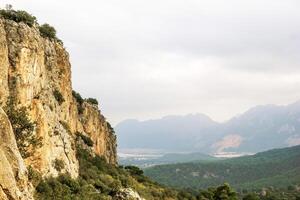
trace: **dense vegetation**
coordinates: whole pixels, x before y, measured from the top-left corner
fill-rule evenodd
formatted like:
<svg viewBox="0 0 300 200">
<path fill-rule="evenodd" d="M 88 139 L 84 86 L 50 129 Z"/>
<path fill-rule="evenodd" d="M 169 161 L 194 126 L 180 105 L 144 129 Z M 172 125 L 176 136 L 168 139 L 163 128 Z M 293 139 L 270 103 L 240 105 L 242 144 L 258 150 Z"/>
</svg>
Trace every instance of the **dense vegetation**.
<svg viewBox="0 0 300 200">
<path fill-rule="evenodd" d="M 300 184 L 300 146 L 293 147 L 282 149 L 278 149 L 256 154 L 257 155 L 224 160 L 208 162 L 191 163 L 175 164 L 156 166 L 145 170 L 146 175 L 161 183 L 179 188 L 185 187 L 198 189 L 212 186 L 216 186 L 221 184 L 227 182 L 240 191 L 244 189 L 253 190 L 258 190 L 264 187 L 283 188 L 287 188 L 287 186 L 295 186 Z"/>
<path fill-rule="evenodd" d="M 84 110 L 83 105 L 84 102 L 86 102 L 93 105 L 97 105 L 99 104 L 97 99 L 93 98 L 87 98 L 85 99 L 80 95 L 81 94 L 73 90 L 72 93 L 72 95 L 75 99 L 77 103 L 77 106 L 78 114 L 82 114 Z"/>
<path fill-rule="evenodd" d="M 40 32 L 40 35 L 45 38 L 53 39 L 62 43 L 57 37 L 55 28 L 50 25 L 46 23 L 42 25 L 39 25 L 35 16 L 32 15 L 25 11 L 21 10 L 13 10 L 11 5 L 7 5 L 7 8 L 5 9 L 0 9 L 0 18 L 2 18 L 14 21 L 18 23 L 22 22 L 26 24 L 30 27 L 32 27 L 35 25 L 37 26 Z"/>
<path fill-rule="evenodd" d="M 91 138 L 79 132 L 76 133 L 76 134 L 78 138 L 77 139 L 81 138 L 80 139 L 88 146 L 91 147 L 95 144 L 94 143 Z"/>
<path fill-rule="evenodd" d="M 14 98 L 9 98 L 4 109 L 10 121 L 15 135 L 18 148 L 23 158 L 26 158 L 30 156 L 35 152 L 32 151 L 40 146 L 41 146 L 41 138 L 37 137 L 34 132 L 35 127 L 35 123 L 33 122 L 29 119 L 26 107 L 18 107 Z"/>
<path fill-rule="evenodd" d="M 30 14 L 25 11 L 19 10 L 18 11 L 12 10 L 12 7 L 10 6 L 8 6 L 6 10 L 2 9 L 0 11 L 0 17 L 2 17 L 6 19 L 12 20 L 18 23 L 21 22 L 25 23 L 26 24 L 31 27 L 32 27 L 36 22 L 37 24 L 36 17 Z"/>
<path fill-rule="evenodd" d="M 63 96 L 60 91 L 56 89 L 56 90 L 53 91 L 53 94 L 58 103 L 61 105 L 65 100 Z"/>
<path fill-rule="evenodd" d="M 55 28 L 46 23 L 47 24 L 44 24 L 40 26 L 39 25 L 39 29 L 41 36 L 47 38 L 52 39 L 56 39 L 56 32 Z"/>
<path fill-rule="evenodd" d="M 125 168 L 111 165 L 106 163 L 104 159 L 98 156 L 92 157 L 88 151 L 78 147 L 77 152 L 77 157 L 79 160 L 80 165 L 79 178 L 75 180 L 70 178 L 67 174 L 62 174 L 57 178 L 49 178 L 41 181 L 36 188 L 36 195 L 37 199 L 109 199 L 121 188 L 131 187 L 137 191 L 147 199 L 163 199 L 168 196 L 176 198 L 177 192 L 173 193 L 166 189 L 151 181 L 146 177 L 142 175 L 141 171 L 140 171 L 134 167 Z"/>
<path fill-rule="evenodd" d="M 33 182 L 36 187 L 36 199 L 41 199 L 46 200 L 55 199 L 59 200 L 62 199 L 66 200 L 77 199 L 91 200 L 98 199 L 104 200 L 112 199 L 118 192 L 121 188 L 131 188 L 138 192 L 142 197 L 148 200 L 236 200 L 240 199 L 247 200 L 278 200 L 282 199 L 293 200 L 298 200 L 297 193 L 298 195 L 297 188 L 291 187 L 284 191 L 271 188 L 264 189 L 264 193 L 254 191 L 250 192 L 244 190 L 240 193 L 235 192 L 228 184 L 222 184 L 216 187 L 210 187 L 204 190 L 188 189 L 171 189 L 154 182 L 145 176 L 143 171 L 137 167 L 133 166 L 116 166 L 108 164 L 101 156 L 92 156 L 89 151 L 78 146 L 77 149 L 77 156 L 80 166 L 78 179 L 73 179 L 67 174 L 60 174 L 60 176 L 56 178 L 48 178 L 42 180 L 38 173 L 31 169 L 29 169 L 30 180 Z"/>
<path fill-rule="evenodd" d="M 87 102 L 95 105 L 98 105 L 98 103 L 97 99 L 93 98 L 90 98 L 86 99 Z"/>
</svg>

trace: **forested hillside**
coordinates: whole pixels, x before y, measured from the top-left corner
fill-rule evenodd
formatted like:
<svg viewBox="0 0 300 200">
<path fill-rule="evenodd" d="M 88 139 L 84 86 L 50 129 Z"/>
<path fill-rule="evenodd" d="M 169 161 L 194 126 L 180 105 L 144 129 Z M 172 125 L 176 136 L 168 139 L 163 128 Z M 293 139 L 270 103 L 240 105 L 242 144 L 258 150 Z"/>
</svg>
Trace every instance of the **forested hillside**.
<svg viewBox="0 0 300 200">
<path fill-rule="evenodd" d="M 194 188 L 196 189 L 219 185 L 227 182 L 237 189 L 258 189 L 265 187 L 285 188 L 288 186 L 300 185 L 300 146 L 296 146 L 288 148 L 272 150 L 256 154 L 256 155 L 209 162 L 189 163 L 164 165 L 152 167 L 145 170 L 146 175 L 163 184 L 180 188 Z"/>
</svg>

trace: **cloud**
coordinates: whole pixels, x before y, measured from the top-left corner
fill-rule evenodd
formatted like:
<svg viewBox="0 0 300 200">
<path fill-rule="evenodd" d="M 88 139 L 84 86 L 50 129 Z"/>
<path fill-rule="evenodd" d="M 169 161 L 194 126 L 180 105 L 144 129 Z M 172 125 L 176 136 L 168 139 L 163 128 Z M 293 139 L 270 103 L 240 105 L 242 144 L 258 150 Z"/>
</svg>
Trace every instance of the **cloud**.
<svg viewBox="0 0 300 200">
<path fill-rule="evenodd" d="M 216 149 L 217 154 L 218 153 L 220 153 L 224 152 L 225 149 L 230 148 L 239 147 L 241 144 L 243 140 L 243 139 L 240 135 L 232 134 L 233 135 L 228 135 L 226 136 L 221 140 L 217 142 L 212 145 L 212 148 Z"/>
<path fill-rule="evenodd" d="M 9 3 L 18 9 L 24 9 L 36 15 L 41 23 L 47 22 L 55 26 L 70 55 L 73 73 L 73 87 L 84 96 L 92 96 L 98 98 L 103 112 L 108 119 L 114 123 L 127 118 L 149 119 L 171 114 L 182 114 L 198 112 L 202 112 L 219 121 L 223 121 L 258 104 L 286 104 L 300 99 L 300 61 L 299 57 L 300 47 L 300 28 L 298 24 L 300 17 L 298 10 L 300 2 L 296 0 L 243 0 L 213 0 L 163 0 L 144 1 L 136 0 L 125 1 L 119 0 L 101 1 L 76 1 L 46 0 L 42 1 L 34 0 L 3 0 L 1 5 Z"/>
</svg>

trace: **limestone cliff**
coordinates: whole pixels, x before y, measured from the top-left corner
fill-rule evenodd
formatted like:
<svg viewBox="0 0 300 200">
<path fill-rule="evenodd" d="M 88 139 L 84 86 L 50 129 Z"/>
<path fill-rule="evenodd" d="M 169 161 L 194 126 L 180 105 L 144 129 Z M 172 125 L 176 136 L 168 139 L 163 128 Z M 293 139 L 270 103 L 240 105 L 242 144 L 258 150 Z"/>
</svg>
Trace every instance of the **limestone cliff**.
<svg viewBox="0 0 300 200">
<path fill-rule="evenodd" d="M 4 144 L 12 144 L 8 150 L 5 146 L 0 146 L 0 183 L 4 180 L 13 180 L 17 173 L 22 177 L 26 172 L 25 164 L 32 167 L 41 172 L 43 176 L 55 176 L 59 173 L 55 168 L 53 163 L 58 159 L 64 162 L 63 172 L 67 172 L 73 177 L 78 177 L 78 163 L 76 156 L 75 141 L 78 133 L 85 135 L 90 136 L 94 143 L 93 148 L 95 154 L 102 155 L 109 163 L 116 164 L 116 138 L 108 123 L 98 109 L 98 106 L 90 103 L 86 101 L 82 103 L 82 112 L 78 112 L 78 103 L 72 94 L 71 73 L 71 68 L 68 54 L 61 43 L 41 37 L 38 28 L 34 26 L 30 27 L 23 23 L 19 23 L 9 20 L 0 19 L 0 107 L 3 107 L 9 97 L 14 97 L 17 101 L 17 106 L 26 106 L 30 112 L 29 115 L 32 121 L 36 122 L 35 134 L 42 138 L 42 146 L 35 150 L 34 155 L 23 160 L 18 152 L 9 123 L 5 118 L 6 127 L 8 131 L 0 133 L 6 134 L 9 142 Z M 16 188 L 8 193 L 15 195 L 19 194 L 18 187 L 4 186 L 0 184 L 0 196 L 6 188 Z M 18 182 L 14 181 L 10 181 L 9 184 L 18 185 L 22 178 Z M 5 117 L 5 113 L 1 110 L 1 119 Z M 9 170 L 8 173 L 2 174 L 3 169 Z M 22 190 L 28 190 L 27 186 L 21 186 Z M 58 93 L 61 97 L 57 98 Z"/>
<path fill-rule="evenodd" d="M 32 199 L 32 188 L 28 181 L 26 168 L 22 158 L 18 150 L 13 131 L 9 120 L 3 110 L 0 107 L 0 139 L 1 137 L 0 144 L 0 200 L 23 199 Z"/>
</svg>

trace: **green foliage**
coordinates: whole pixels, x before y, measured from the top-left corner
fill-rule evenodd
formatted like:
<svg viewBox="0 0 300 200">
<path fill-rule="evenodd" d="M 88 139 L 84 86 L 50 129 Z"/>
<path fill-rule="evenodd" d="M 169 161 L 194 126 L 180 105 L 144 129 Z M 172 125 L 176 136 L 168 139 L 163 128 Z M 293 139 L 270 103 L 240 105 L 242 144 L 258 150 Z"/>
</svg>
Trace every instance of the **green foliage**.
<svg viewBox="0 0 300 200">
<path fill-rule="evenodd" d="M 109 128 L 110 133 L 115 133 L 114 129 L 113 128 L 109 122 L 107 122 L 108 130 Z"/>
<path fill-rule="evenodd" d="M 231 187 L 229 185 L 225 183 L 224 185 L 219 186 L 215 188 L 214 187 L 207 189 L 209 190 L 201 191 L 198 197 L 198 199 L 203 200 L 238 200 L 238 198 L 237 193 L 233 191 Z"/>
<path fill-rule="evenodd" d="M 69 175 L 61 175 L 57 178 L 48 178 L 39 183 L 39 184 L 36 188 L 36 192 L 35 197 L 36 199 L 47 200 L 57 199 L 58 200 L 70 200 L 74 198 L 79 200 L 80 199 L 97 199 L 95 198 L 87 198 L 89 197 L 93 197 L 92 192 L 97 192 L 92 190 L 91 189 L 91 188 L 82 181 L 80 180 L 76 180 L 72 179 Z"/>
<path fill-rule="evenodd" d="M 45 200 L 56 199 L 58 200 L 63 199 L 111 199 L 117 192 L 121 188 L 131 188 L 139 193 L 144 198 L 148 200 L 236 200 L 240 199 L 247 200 L 257 200 L 258 195 L 253 193 L 238 197 L 237 193 L 233 191 L 227 183 L 217 187 L 213 187 L 199 191 L 190 189 L 178 190 L 167 188 L 156 183 L 145 177 L 139 168 L 131 166 L 122 167 L 108 164 L 105 159 L 99 156 L 92 156 L 86 149 L 77 148 L 77 158 L 79 161 L 79 176 L 77 179 L 73 179 L 68 175 L 62 174 L 57 178 L 49 178 L 40 182 L 36 188 L 36 199 L 41 199 Z M 261 196 L 258 198 L 262 200 L 283 199 L 295 199 L 294 196 L 287 196 L 283 197 L 281 193 L 274 193 L 277 191 L 271 190 L 269 191 L 266 196 Z"/>
<path fill-rule="evenodd" d="M 77 109 L 79 114 L 82 114 L 83 112 L 83 104 L 84 100 L 81 96 L 80 94 L 73 90 L 72 92 L 72 96 L 76 99 L 77 105 Z"/>
<path fill-rule="evenodd" d="M 33 185 L 35 187 L 41 182 L 42 178 L 41 174 L 33 168 L 30 165 L 28 168 L 28 178 L 29 180 Z"/>
<path fill-rule="evenodd" d="M 260 200 L 259 196 L 255 194 L 251 193 L 253 194 L 248 194 L 242 198 L 244 199 L 242 200 Z"/>
<path fill-rule="evenodd" d="M 0 17 L 4 18 L 5 19 L 12 20 L 18 23 L 21 22 L 25 23 L 26 24 L 31 27 L 37 22 L 36 19 L 36 17 L 26 12 L 27 11 L 17 10 L 17 11 L 9 9 L 10 10 L 5 10 L 1 9 L 0 12 Z"/>
<path fill-rule="evenodd" d="M 62 95 L 59 90 L 58 91 L 57 89 L 53 91 L 53 94 L 55 98 L 60 105 L 65 101 L 64 97 Z"/>
<path fill-rule="evenodd" d="M 293 185 L 300 184 L 300 146 L 296 146 L 288 148 L 275 150 L 257 154 L 256 155 L 230 159 L 206 162 L 199 162 L 176 164 L 163 165 L 145 169 L 145 174 L 157 181 L 165 185 L 181 188 L 192 188 L 196 189 L 201 188 L 206 188 L 212 186 L 217 186 L 221 184 L 225 181 L 237 189 L 260 189 L 264 187 L 272 186 L 278 188 L 283 187 L 285 188 L 289 185 Z"/>
<path fill-rule="evenodd" d="M 72 96 L 76 99 L 77 103 L 81 104 L 85 101 L 84 100 L 81 96 L 80 94 L 73 90 L 72 92 Z"/>
<path fill-rule="evenodd" d="M 18 108 L 16 105 L 15 99 L 10 97 L 4 109 L 9 119 L 13 129 L 15 135 L 18 148 L 23 158 L 26 158 L 32 155 L 34 151 L 34 149 L 39 147 L 42 145 L 41 141 L 42 139 L 34 134 L 35 124 L 34 122 L 33 122 L 29 119 L 26 107 L 22 107 Z"/>
<path fill-rule="evenodd" d="M 59 159 L 56 158 L 53 163 L 54 168 L 59 172 L 60 172 L 65 168 L 65 164 L 64 164 L 63 160 Z"/>
<path fill-rule="evenodd" d="M 82 134 L 83 133 L 77 132 L 76 135 L 83 140 L 83 142 L 87 145 L 91 147 L 95 144 L 94 143 L 91 139 L 91 138 L 87 136 Z"/>
<path fill-rule="evenodd" d="M 86 99 L 87 102 L 95 105 L 98 105 L 98 103 L 97 99 L 93 98 L 90 98 Z"/>
<path fill-rule="evenodd" d="M 125 168 L 131 175 L 135 175 L 139 176 L 143 175 L 144 172 L 142 172 L 144 171 L 135 166 L 126 166 Z"/>
<path fill-rule="evenodd" d="M 39 25 L 39 30 L 42 37 L 52 39 L 56 39 L 56 32 L 55 28 L 46 23 L 47 24 L 44 24 L 40 26 Z"/>
</svg>

